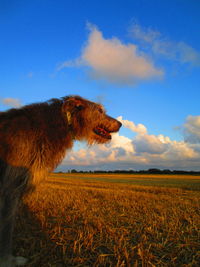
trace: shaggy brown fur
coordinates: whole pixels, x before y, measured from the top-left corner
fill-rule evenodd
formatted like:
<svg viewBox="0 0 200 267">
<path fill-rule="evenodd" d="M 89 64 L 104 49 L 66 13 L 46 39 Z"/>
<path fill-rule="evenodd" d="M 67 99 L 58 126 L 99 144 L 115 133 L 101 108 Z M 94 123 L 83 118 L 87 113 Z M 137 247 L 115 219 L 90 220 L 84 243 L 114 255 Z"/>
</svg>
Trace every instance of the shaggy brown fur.
<svg viewBox="0 0 200 267">
<path fill-rule="evenodd" d="M 105 143 L 111 139 L 111 133 L 119 130 L 121 123 L 105 114 L 104 108 L 100 105 L 89 101 L 78 96 L 71 96 L 60 99 L 53 99 L 47 102 L 29 105 L 18 109 L 13 109 L 0 113 L 0 267 L 7 267 L 25 264 L 25 259 L 21 257 L 13 257 L 11 251 L 12 235 L 14 220 L 19 200 L 27 189 L 27 185 L 38 183 L 46 174 L 54 169 L 61 161 L 64 157 L 67 149 L 71 149 L 74 140 L 86 140 L 89 144 L 96 143 Z"/>
</svg>

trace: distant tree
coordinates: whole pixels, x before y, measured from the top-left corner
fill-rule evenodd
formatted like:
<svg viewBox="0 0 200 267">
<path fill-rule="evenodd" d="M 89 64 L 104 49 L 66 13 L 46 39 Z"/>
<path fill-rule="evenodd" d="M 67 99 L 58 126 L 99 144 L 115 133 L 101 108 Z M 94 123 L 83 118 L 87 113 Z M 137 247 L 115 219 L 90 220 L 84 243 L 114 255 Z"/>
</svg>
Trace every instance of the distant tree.
<svg viewBox="0 0 200 267">
<path fill-rule="evenodd" d="M 161 172 L 164 174 L 171 174 L 172 173 L 171 170 L 167 169 L 165 169 Z"/>
<path fill-rule="evenodd" d="M 187 171 L 179 170 L 174 170 L 173 173 L 176 174 L 184 174 L 189 173 Z"/>
<path fill-rule="evenodd" d="M 152 168 L 148 170 L 148 173 L 157 174 L 159 174 L 163 172 L 159 169 L 155 168 Z"/>
</svg>

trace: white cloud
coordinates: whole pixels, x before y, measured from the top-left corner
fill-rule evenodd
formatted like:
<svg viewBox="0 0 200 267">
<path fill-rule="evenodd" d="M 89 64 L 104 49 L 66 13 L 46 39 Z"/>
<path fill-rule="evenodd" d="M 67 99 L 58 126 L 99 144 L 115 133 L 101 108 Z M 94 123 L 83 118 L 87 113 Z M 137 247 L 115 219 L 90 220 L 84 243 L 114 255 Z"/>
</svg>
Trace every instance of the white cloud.
<svg viewBox="0 0 200 267">
<path fill-rule="evenodd" d="M 120 116 L 116 119 L 119 120 L 123 125 L 123 126 L 133 131 L 134 132 L 141 134 L 146 134 L 147 132 L 147 131 L 146 127 L 142 124 L 135 125 L 132 121 L 127 120 L 123 120 L 122 116 Z"/>
<path fill-rule="evenodd" d="M 120 136 L 117 132 L 116 134 L 113 134 L 113 137 L 111 142 L 107 144 L 103 145 L 96 145 L 89 147 L 84 148 L 86 149 L 81 149 L 77 151 L 70 151 L 67 155 L 62 164 L 67 165 L 88 166 L 105 164 L 106 162 L 112 163 L 116 162 L 116 158 L 118 162 L 120 161 L 129 160 L 130 154 L 131 156 L 134 152 L 133 146 L 132 144 L 132 140 L 124 136 Z"/>
<path fill-rule="evenodd" d="M 194 66 L 200 66 L 200 52 L 194 49 L 194 48 L 182 41 L 177 42 L 169 40 L 168 38 L 162 36 L 160 32 L 152 30 L 151 28 L 144 28 L 139 25 L 139 24 L 135 24 L 130 28 L 130 32 L 132 36 L 136 39 L 140 41 L 144 44 L 147 44 L 149 49 L 156 55 L 160 55 L 168 59 L 177 61 L 180 63 L 188 63 Z"/>
<path fill-rule="evenodd" d="M 89 68 L 90 76 L 96 79 L 101 79 L 106 80 L 112 83 L 123 84 L 133 84 L 137 82 L 153 78 L 161 78 L 164 74 L 162 70 L 155 67 L 147 56 L 139 51 L 138 47 L 134 44 L 124 44 L 117 38 L 105 39 L 102 33 L 96 27 L 89 25 L 90 32 L 89 37 L 85 46 L 83 47 L 81 57 L 74 60 L 64 62 L 58 65 L 57 70 L 60 70 L 66 67 L 81 66 L 85 66 Z"/>
<path fill-rule="evenodd" d="M 185 169 L 194 169 L 199 170 L 200 156 L 200 138 L 198 143 L 191 143 L 183 141 L 178 141 L 172 140 L 168 137 L 161 134 L 157 136 L 155 135 L 149 135 L 145 126 L 141 124 L 136 125 L 134 122 L 127 120 L 123 120 L 121 115 L 120 118 L 124 126 L 132 130 L 137 135 L 132 138 L 129 138 L 125 136 L 122 136 L 118 133 L 114 134 L 111 142 L 105 145 L 97 145 L 74 151 L 69 152 L 62 164 L 68 168 L 71 166 L 79 168 L 98 169 L 118 169 L 123 168 L 130 169 L 137 168 L 135 169 L 158 167 L 158 168 Z M 189 116 L 183 126 L 194 135 L 199 137 L 200 116 L 192 117 L 194 116 Z"/>
<path fill-rule="evenodd" d="M 184 127 L 185 141 L 192 144 L 199 143 L 200 143 L 200 116 L 188 116 L 186 119 L 186 121 L 183 127 Z"/>
<path fill-rule="evenodd" d="M 22 104 L 20 100 L 15 98 L 2 98 L 4 99 L 0 99 L 0 102 L 4 105 L 11 107 L 15 107 L 17 108 L 21 106 Z"/>
<path fill-rule="evenodd" d="M 111 143 L 107 145 L 109 148 L 113 148 L 113 149 L 117 148 L 121 148 L 128 153 L 134 153 L 134 149 L 132 144 L 132 140 L 129 138 L 124 136 L 120 136 L 119 133 L 115 133 L 117 134 L 113 134 Z"/>
<path fill-rule="evenodd" d="M 148 28 L 144 30 L 140 25 L 135 23 L 135 24 L 132 25 L 129 30 L 132 35 L 137 39 L 141 40 L 148 43 L 153 43 L 156 39 L 160 38 L 160 32 L 152 30 L 151 28 Z"/>
<path fill-rule="evenodd" d="M 177 160 L 184 160 L 186 165 L 187 161 L 187 160 L 189 161 L 191 159 L 196 159 L 200 160 L 200 154 L 196 153 L 196 152 L 193 147 L 183 141 L 178 141 L 180 142 L 173 141 L 169 147 L 165 154 L 165 159 L 168 160 L 172 160 L 172 159 L 177 162 Z"/>
<path fill-rule="evenodd" d="M 165 152 L 168 149 L 170 142 L 166 142 L 158 136 L 153 135 L 143 134 L 144 135 L 139 135 L 134 138 L 133 143 L 136 152 L 139 153 L 160 154 L 161 154 Z"/>
</svg>

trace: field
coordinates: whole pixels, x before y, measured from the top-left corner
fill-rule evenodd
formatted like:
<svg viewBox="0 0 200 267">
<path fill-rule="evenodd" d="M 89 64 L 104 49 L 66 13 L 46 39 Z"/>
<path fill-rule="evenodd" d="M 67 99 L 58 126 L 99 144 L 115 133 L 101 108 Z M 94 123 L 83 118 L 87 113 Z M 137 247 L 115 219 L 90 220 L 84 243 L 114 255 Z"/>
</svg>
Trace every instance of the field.
<svg viewBox="0 0 200 267">
<path fill-rule="evenodd" d="M 29 261 L 28 266 L 104 266 L 199 266 L 200 260 L 200 176 L 169 175 L 89 174 L 51 174 L 43 184 L 39 185 L 35 191 L 24 199 L 24 203 L 20 208 L 17 220 L 14 239 L 14 254 L 27 257 Z"/>
</svg>

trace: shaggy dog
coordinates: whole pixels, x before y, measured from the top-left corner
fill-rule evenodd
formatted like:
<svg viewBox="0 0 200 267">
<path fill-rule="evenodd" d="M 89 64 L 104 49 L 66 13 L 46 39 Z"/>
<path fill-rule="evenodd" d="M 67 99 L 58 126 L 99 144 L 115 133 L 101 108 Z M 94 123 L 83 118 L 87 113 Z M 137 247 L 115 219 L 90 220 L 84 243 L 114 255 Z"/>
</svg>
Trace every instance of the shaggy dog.
<svg viewBox="0 0 200 267">
<path fill-rule="evenodd" d="M 18 109 L 13 109 L 0 113 L 0 267 L 10 267 L 25 264 L 26 259 L 22 257 L 16 257 L 12 256 L 12 236 L 15 217 L 19 202 L 23 195 L 31 185 L 35 185 L 61 162 L 65 155 L 66 150 L 72 148 L 74 140 L 86 140 L 88 144 L 99 143 L 107 143 L 111 138 L 111 133 L 118 131 L 121 126 L 120 122 L 106 115 L 102 106 L 77 96 L 69 96 L 61 99 L 53 99 L 47 102 L 28 105 Z"/>
</svg>

